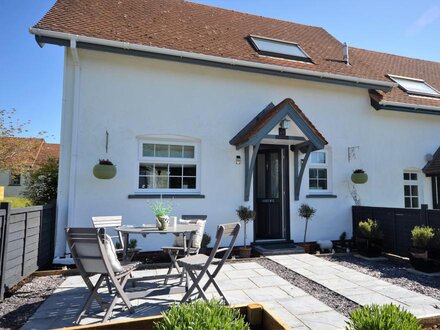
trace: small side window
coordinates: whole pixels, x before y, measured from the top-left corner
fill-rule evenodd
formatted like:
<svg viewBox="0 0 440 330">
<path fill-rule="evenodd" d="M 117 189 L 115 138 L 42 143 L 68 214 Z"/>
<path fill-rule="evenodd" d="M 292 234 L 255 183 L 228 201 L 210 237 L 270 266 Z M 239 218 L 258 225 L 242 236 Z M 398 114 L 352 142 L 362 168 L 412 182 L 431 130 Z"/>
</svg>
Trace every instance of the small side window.
<svg viewBox="0 0 440 330">
<path fill-rule="evenodd" d="M 419 200 L 420 196 L 419 187 L 419 176 L 418 172 L 412 171 L 404 171 L 403 175 L 404 187 L 404 208 L 419 208 L 420 204 Z"/>
</svg>

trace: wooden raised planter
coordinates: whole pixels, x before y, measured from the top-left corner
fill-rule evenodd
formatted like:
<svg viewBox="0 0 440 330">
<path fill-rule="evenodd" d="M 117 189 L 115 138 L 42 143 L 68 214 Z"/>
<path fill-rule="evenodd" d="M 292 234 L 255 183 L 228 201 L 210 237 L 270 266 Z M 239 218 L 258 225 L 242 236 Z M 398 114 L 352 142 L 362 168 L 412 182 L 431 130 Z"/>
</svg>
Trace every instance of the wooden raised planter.
<svg viewBox="0 0 440 330">
<path fill-rule="evenodd" d="M 253 304 L 233 306 L 232 308 L 239 309 L 240 313 L 245 316 L 246 321 L 250 324 L 250 330 L 270 330 L 274 329 L 281 330 L 286 330 L 290 329 L 286 324 L 275 316 L 262 305 L 255 303 L 251 303 Z M 104 323 L 85 325 L 63 328 L 72 330 L 81 329 L 93 329 L 100 330 L 104 329 L 119 330 L 133 330 L 137 329 L 148 330 L 153 330 L 154 324 L 162 320 L 163 316 L 159 315 L 157 316 L 145 317 L 120 321 L 115 321 Z"/>
</svg>

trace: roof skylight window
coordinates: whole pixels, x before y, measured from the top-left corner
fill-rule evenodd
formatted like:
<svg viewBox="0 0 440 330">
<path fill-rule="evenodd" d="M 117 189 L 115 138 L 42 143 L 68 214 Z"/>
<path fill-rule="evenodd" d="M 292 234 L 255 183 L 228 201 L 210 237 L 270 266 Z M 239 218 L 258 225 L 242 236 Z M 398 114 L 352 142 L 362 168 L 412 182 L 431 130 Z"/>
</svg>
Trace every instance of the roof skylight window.
<svg viewBox="0 0 440 330">
<path fill-rule="evenodd" d="M 412 78 L 390 75 L 388 75 L 392 80 L 399 84 L 399 86 L 403 89 L 409 94 L 419 95 L 423 96 L 440 97 L 440 92 L 435 89 L 424 81 L 425 80 Z"/>
<path fill-rule="evenodd" d="M 310 58 L 301 48 L 298 44 L 286 41 L 279 40 L 256 36 L 251 35 L 249 38 L 254 48 L 262 55 L 302 61 L 307 62 L 312 62 Z"/>
</svg>

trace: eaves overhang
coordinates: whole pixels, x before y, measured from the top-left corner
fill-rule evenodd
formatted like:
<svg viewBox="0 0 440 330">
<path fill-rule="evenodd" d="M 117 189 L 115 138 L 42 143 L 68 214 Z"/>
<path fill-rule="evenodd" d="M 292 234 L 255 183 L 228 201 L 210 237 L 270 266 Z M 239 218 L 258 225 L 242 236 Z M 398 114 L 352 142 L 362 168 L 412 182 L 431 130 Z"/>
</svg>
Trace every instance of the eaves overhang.
<svg viewBox="0 0 440 330">
<path fill-rule="evenodd" d="M 37 43 L 42 47 L 46 43 L 68 47 L 70 46 L 70 41 L 75 39 L 77 48 L 144 57 L 176 61 L 195 64 L 204 65 L 242 71 L 273 75 L 305 80 L 314 81 L 360 88 L 380 90 L 387 92 L 398 85 L 392 82 L 343 75 L 269 64 L 266 64 L 223 57 L 157 47 L 112 40 L 72 34 L 35 28 L 31 28 L 30 32 L 35 35 Z"/>
<path fill-rule="evenodd" d="M 440 107 L 413 104 L 397 102 L 383 101 L 378 101 L 373 98 L 370 98 L 372 107 L 377 110 L 385 110 L 405 112 L 426 114 L 433 115 L 440 115 Z"/>
</svg>

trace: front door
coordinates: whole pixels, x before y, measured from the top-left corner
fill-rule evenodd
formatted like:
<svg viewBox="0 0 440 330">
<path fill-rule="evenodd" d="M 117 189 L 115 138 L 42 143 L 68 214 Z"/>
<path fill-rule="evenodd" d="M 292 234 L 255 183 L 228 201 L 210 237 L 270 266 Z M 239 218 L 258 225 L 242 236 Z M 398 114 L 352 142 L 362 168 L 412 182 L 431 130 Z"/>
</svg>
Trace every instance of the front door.
<svg viewBox="0 0 440 330">
<path fill-rule="evenodd" d="M 255 240 L 277 240 L 289 238 L 288 217 L 288 146 L 266 145 L 261 145 L 257 155 L 254 176 L 254 199 L 256 214 L 256 218 L 254 222 L 254 226 Z"/>
</svg>

